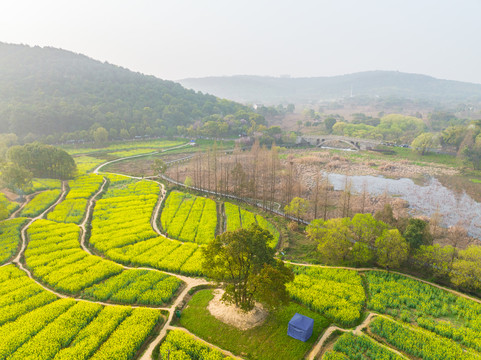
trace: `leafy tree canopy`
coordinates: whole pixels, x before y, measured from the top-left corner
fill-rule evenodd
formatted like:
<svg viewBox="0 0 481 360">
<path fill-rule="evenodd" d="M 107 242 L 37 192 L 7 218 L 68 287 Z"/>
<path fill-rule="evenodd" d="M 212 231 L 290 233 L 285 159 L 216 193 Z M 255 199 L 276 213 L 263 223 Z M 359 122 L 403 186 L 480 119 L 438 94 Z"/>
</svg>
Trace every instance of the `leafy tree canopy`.
<svg viewBox="0 0 481 360">
<path fill-rule="evenodd" d="M 289 301 L 289 296 L 284 284 L 293 280 L 294 276 L 291 269 L 287 268 L 284 263 L 274 258 L 274 250 L 267 245 L 273 237 L 268 231 L 261 229 L 258 225 L 254 225 L 248 229 L 241 229 L 231 232 L 227 232 L 216 237 L 203 251 L 204 258 L 203 263 L 203 268 L 210 277 L 226 285 L 223 300 L 230 303 L 234 303 L 237 307 L 247 311 L 253 308 L 256 300 L 272 308 Z"/>
<path fill-rule="evenodd" d="M 378 257 L 378 261 L 379 265 L 389 268 L 396 268 L 400 266 L 408 257 L 409 253 L 409 245 L 396 228 L 391 230 L 385 230 L 381 236 L 377 239 L 375 244 L 377 248 Z"/>
<path fill-rule="evenodd" d="M 16 164 L 9 163 L 11 164 L 6 164 L 2 167 L 1 176 L 2 183 L 9 189 L 14 192 L 19 193 L 21 196 L 30 186 L 33 178 L 32 172 Z"/>
<path fill-rule="evenodd" d="M 430 133 L 422 133 L 413 140 L 411 144 L 411 147 L 420 154 L 424 155 L 429 149 L 437 147 L 437 146 L 439 142 L 437 138 L 434 134 Z"/>
<path fill-rule="evenodd" d="M 7 153 L 7 158 L 15 164 L 26 169 L 32 173 L 34 177 L 45 178 L 68 179 L 74 177 L 76 170 L 76 165 L 71 155 L 63 150 L 50 145 L 46 145 L 38 143 L 33 143 L 20 146 L 12 146 Z"/>
<path fill-rule="evenodd" d="M 412 249 L 416 249 L 423 245 L 432 245 L 432 236 L 429 232 L 429 227 L 427 222 L 421 219 L 411 218 L 409 221 L 405 231 L 403 235 L 408 243 L 409 243 Z"/>
<path fill-rule="evenodd" d="M 302 218 L 306 213 L 309 208 L 309 203 L 308 201 L 304 199 L 299 197 L 294 197 L 288 206 L 287 204 L 284 209 L 285 213 L 294 217 L 300 222 Z"/>
</svg>

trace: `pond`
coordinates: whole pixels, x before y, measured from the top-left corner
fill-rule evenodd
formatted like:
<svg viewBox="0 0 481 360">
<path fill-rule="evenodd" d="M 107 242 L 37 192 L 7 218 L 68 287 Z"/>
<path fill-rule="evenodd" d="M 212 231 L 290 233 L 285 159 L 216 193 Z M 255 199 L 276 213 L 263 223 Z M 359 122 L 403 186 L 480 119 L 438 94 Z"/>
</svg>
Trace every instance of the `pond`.
<svg viewBox="0 0 481 360">
<path fill-rule="evenodd" d="M 461 222 L 471 236 L 481 239 L 481 204 L 477 202 L 465 193 L 459 194 L 445 187 L 435 178 L 430 178 L 427 184 L 423 185 L 417 185 L 409 178 L 393 179 L 385 178 L 381 176 L 374 176 L 367 175 L 363 176 L 349 176 L 352 191 L 357 193 L 362 192 L 365 187 L 369 193 L 376 195 L 380 195 L 386 192 L 392 196 L 400 197 L 408 202 L 412 213 L 421 215 L 431 216 L 437 211 L 441 214 L 443 226 L 451 226 Z M 333 185 L 335 190 L 344 190 L 346 182 L 346 175 L 331 173 L 323 173 L 328 176 L 329 182 Z"/>
</svg>

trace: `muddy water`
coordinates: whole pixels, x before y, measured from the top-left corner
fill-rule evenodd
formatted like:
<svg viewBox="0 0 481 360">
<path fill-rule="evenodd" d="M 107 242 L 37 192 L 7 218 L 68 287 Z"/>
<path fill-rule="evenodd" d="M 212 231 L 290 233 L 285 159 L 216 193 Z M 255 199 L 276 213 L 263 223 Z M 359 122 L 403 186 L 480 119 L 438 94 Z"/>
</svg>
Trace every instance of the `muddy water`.
<svg viewBox="0 0 481 360">
<path fill-rule="evenodd" d="M 363 192 L 364 186 L 369 193 L 379 195 L 386 192 L 391 195 L 400 197 L 408 202 L 412 214 L 430 216 L 437 211 L 442 215 L 443 226 L 449 226 L 461 223 L 467 230 L 471 236 L 481 239 L 481 205 L 466 194 L 458 194 L 445 187 L 436 179 L 432 178 L 424 185 L 417 185 L 412 180 L 407 178 L 395 179 L 390 179 L 379 176 L 349 176 L 347 181 L 351 181 L 351 189 L 355 192 Z M 331 173 L 325 173 L 324 176 L 328 175 L 330 183 L 334 186 L 335 190 L 344 190 L 346 182 L 346 175 Z"/>
</svg>

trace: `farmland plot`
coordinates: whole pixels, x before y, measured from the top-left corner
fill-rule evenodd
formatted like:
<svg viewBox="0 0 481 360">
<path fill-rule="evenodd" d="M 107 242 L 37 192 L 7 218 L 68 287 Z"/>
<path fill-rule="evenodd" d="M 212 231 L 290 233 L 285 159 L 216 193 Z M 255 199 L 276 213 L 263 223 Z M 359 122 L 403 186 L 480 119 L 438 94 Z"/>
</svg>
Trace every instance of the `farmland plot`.
<svg viewBox="0 0 481 360">
<path fill-rule="evenodd" d="M 211 348 L 206 344 L 196 339 L 192 335 L 180 330 L 172 330 L 167 333 L 166 339 L 165 337 L 160 348 L 160 355 L 162 359 L 167 359 L 169 355 L 173 359 L 186 359 L 184 360 L 192 359 L 227 360 L 232 358 L 224 355 L 218 350 Z"/>
<path fill-rule="evenodd" d="M 336 342 L 332 350 L 323 355 L 323 360 L 339 360 L 343 359 L 352 360 L 360 359 L 371 360 L 383 359 L 388 360 L 402 360 L 404 358 L 382 346 L 366 336 L 358 336 L 351 333 L 344 333 Z"/>
<path fill-rule="evenodd" d="M 29 219 L 25 218 L 14 218 L 16 219 L 5 220 L 0 223 L 0 264 L 7 262 L 15 253 L 21 240 L 20 235 L 20 230 L 25 223 Z"/>
<path fill-rule="evenodd" d="M 280 236 L 279 231 L 269 222 L 265 218 L 260 215 L 256 215 L 249 211 L 242 209 L 238 206 L 228 202 L 225 202 L 224 205 L 225 209 L 226 221 L 226 231 L 233 231 L 242 228 L 248 228 L 250 225 L 255 224 L 259 225 L 263 229 L 269 231 L 273 237 L 272 241 L 269 245 L 274 248 L 277 246 Z"/>
<path fill-rule="evenodd" d="M 73 294 L 96 300 L 109 300 L 116 303 L 133 304 L 137 303 L 160 306 L 171 299 L 181 284 L 179 279 L 153 271 L 123 270 L 121 266 L 113 262 L 88 254 L 80 248 L 78 241 L 79 229 L 75 224 L 60 224 L 45 220 L 37 220 L 28 230 L 30 240 L 25 254 L 26 264 L 31 269 L 34 276 L 55 289 L 68 294 Z"/>
<path fill-rule="evenodd" d="M 481 352 L 481 304 L 430 285 L 401 275 L 374 271 L 370 271 L 366 275 L 370 297 L 367 305 L 369 309 L 381 313 L 388 314 L 402 320 L 416 325 L 439 335 L 449 340 L 454 340 L 466 347 Z"/>
<path fill-rule="evenodd" d="M 114 307 L 66 299 L 60 299 L 33 282 L 25 273 L 14 266 L 10 265 L 0 268 L 0 340 L 0 359 L 70 359 L 87 359 L 94 358 L 105 359 L 104 354 L 108 352 L 116 359 L 132 359 L 142 344 L 151 333 L 156 324 L 161 322 L 161 312 L 150 309 L 135 309 L 119 306 Z"/>
<path fill-rule="evenodd" d="M 311 267 L 299 267 L 292 268 L 296 274 L 294 281 L 285 285 L 292 298 L 306 305 L 311 309 L 319 312 L 328 318 L 343 325 L 351 325 L 360 318 L 363 305 L 365 301 L 365 293 L 362 284 L 361 278 L 357 272 L 352 270 L 334 269 Z"/>
<path fill-rule="evenodd" d="M 216 205 L 213 200 L 202 197 L 197 197 L 190 194 L 173 191 L 167 199 L 161 215 L 161 223 L 164 230 L 170 237 L 183 241 L 195 242 L 199 244 L 206 244 L 214 238 L 217 224 L 217 214 Z"/>
<path fill-rule="evenodd" d="M 0 194 L 0 206 L 5 207 L 3 208 L 7 209 L 8 215 L 11 215 L 19 206 L 19 204 L 15 202 L 11 201 L 7 198 L 5 194 L 1 193 Z"/>
<path fill-rule="evenodd" d="M 101 200 L 97 201 L 94 211 L 90 243 L 98 250 L 102 252 L 112 260 L 125 264 L 131 264 L 137 266 L 149 266 L 157 269 L 196 275 L 201 274 L 201 250 L 197 244 L 168 239 L 158 236 L 152 229 L 151 222 L 152 212 L 158 199 L 159 187 L 156 183 L 147 181 L 127 182 L 120 178 L 113 187 L 109 187 L 109 189 Z"/>
<path fill-rule="evenodd" d="M 20 213 L 21 216 L 26 217 L 34 217 L 39 215 L 54 203 L 59 197 L 62 191 L 58 189 L 54 189 L 52 190 L 47 190 L 36 195 L 30 201 L 22 210 Z"/>
<path fill-rule="evenodd" d="M 48 213 L 47 218 L 54 221 L 61 222 L 70 222 L 80 224 L 85 214 L 88 200 L 94 193 L 98 191 L 103 181 L 102 176 L 92 174 L 78 177 L 76 179 L 69 182 L 70 190 L 65 199 L 65 200 L 58 204 L 52 211 Z"/>
<path fill-rule="evenodd" d="M 381 317 L 377 317 L 369 324 L 369 331 L 383 340 L 392 346 L 414 357 L 428 360 L 447 359 L 445 360 L 470 359 L 481 359 L 481 355 L 473 351 L 465 351 L 461 345 L 453 340 L 445 338 L 427 330 L 401 323 Z"/>
</svg>

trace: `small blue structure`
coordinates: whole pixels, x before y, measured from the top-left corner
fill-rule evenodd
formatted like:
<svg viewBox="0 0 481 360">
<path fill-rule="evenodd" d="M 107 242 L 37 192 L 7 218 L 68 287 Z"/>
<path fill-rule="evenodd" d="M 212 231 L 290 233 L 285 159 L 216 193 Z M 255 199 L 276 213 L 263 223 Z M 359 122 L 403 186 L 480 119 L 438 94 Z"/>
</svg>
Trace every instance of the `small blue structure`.
<svg viewBox="0 0 481 360">
<path fill-rule="evenodd" d="M 290 321 L 289 321 L 287 333 L 290 336 L 294 338 L 305 342 L 311 337 L 313 329 L 314 320 L 310 318 L 300 314 L 296 313 Z"/>
</svg>

